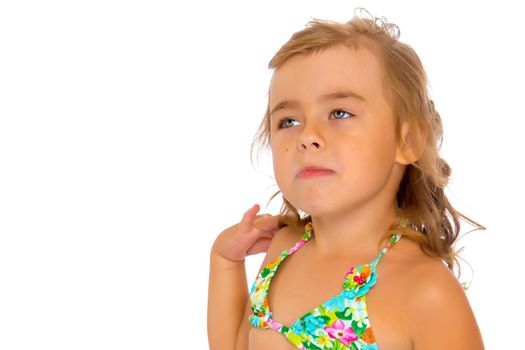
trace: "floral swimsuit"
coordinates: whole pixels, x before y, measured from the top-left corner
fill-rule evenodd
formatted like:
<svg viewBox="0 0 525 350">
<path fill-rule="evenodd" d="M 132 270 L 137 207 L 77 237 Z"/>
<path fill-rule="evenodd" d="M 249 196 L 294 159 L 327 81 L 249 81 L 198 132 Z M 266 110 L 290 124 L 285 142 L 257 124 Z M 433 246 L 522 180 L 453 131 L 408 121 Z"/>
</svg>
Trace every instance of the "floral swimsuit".
<svg viewBox="0 0 525 350">
<path fill-rule="evenodd" d="M 272 313 L 269 308 L 268 293 L 270 283 L 276 272 L 280 263 L 288 256 L 300 249 L 312 237 L 312 226 L 309 222 L 305 228 L 305 232 L 301 240 L 293 247 L 282 252 L 276 260 L 264 267 L 255 280 L 250 293 L 251 306 L 253 313 L 249 318 L 251 324 L 255 327 L 263 329 L 271 328 L 285 335 L 287 339 L 299 349 L 324 349 L 341 350 L 345 349 L 360 350 L 378 350 L 367 314 L 366 293 L 375 284 L 377 277 L 376 267 L 383 256 L 402 236 L 398 233 L 394 233 L 388 243 L 371 263 L 350 268 L 343 283 L 343 291 L 306 314 L 289 327 L 272 319 Z"/>
</svg>

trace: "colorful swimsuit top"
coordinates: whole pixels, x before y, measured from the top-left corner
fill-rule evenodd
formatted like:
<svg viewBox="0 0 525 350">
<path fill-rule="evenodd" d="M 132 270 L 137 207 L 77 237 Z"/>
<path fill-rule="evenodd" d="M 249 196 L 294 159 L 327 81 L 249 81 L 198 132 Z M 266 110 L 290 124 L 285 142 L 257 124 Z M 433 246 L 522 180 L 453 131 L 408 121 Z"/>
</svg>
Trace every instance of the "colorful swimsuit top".
<svg viewBox="0 0 525 350">
<path fill-rule="evenodd" d="M 264 329 L 271 328 L 285 335 L 287 339 L 299 349 L 368 350 L 378 350 L 368 317 L 366 302 L 366 293 L 375 283 L 377 278 L 376 267 L 383 256 L 402 236 L 398 233 L 394 233 L 388 243 L 371 263 L 361 265 L 350 268 L 343 283 L 343 291 L 301 317 L 291 326 L 284 325 L 274 320 L 269 305 L 268 289 L 280 263 L 288 256 L 294 253 L 304 245 L 312 236 L 312 226 L 309 222 L 305 227 L 305 232 L 300 241 L 293 247 L 282 252 L 276 260 L 264 267 L 257 277 L 250 291 L 250 299 L 253 312 L 249 319 L 253 327 Z"/>
</svg>

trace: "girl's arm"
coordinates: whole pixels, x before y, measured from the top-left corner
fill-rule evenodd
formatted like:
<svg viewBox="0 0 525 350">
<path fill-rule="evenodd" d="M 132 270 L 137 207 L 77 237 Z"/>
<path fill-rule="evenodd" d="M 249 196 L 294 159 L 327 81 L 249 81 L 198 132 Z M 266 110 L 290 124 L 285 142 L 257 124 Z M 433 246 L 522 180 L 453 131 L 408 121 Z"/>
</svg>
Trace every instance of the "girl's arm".
<svg viewBox="0 0 525 350">
<path fill-rule="evenodd" d="M 216 251 L 212 249 L 210 259 L 209 291 L 208 296 L 208 333 L 209 345 L 211 350 L 234 350 L 237 336 L 241 321 L 247 301 L 248 291 L 244 261 L 240 262 L 232 262 L 218 255 Z"/>
<path fill-rule="evenodd" d="M 210 350 L 235 350 L 239 330 L 248 300 L 248 288 L 244 261 L 247 255 L 266 252 L 278 228 L 279 217 L 268 215 L 256 215 L 260 206 L 255 205 L 245 213 L 241 221 L 222 232 L 216 239 L 211 250 L 208 298 L 208 308 L 207 327 Z"/>
</svg>

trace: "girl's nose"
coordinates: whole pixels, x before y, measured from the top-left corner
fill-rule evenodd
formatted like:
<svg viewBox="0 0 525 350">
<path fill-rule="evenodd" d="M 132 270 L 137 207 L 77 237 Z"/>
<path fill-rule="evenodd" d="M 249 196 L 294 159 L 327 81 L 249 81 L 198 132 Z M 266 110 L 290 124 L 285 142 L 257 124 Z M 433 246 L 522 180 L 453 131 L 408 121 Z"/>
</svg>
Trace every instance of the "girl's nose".
<svg viewBox="0 0 525 350">
<path fill-rule="evenodd" d="M 319 128 L 316 128 L 311 125 L 305 127 L 301 133 L 298 140 L 298 150 L 303 151 L 309 149 L 319 149 L 324 147 L 324 142 L 319 132 Z"/>
</svg>

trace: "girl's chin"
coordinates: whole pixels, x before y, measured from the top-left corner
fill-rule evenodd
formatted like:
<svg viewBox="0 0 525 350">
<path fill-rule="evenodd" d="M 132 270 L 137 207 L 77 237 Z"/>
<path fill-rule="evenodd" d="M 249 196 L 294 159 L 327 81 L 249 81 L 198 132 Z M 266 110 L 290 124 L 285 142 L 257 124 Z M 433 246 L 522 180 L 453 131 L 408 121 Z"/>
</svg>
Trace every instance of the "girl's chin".
<svg viewBox="0 0 525 350">
<path fill-rule="evenodd" d="M 330 214 L 330 210 L 325 206 L 324 207 L 312 206 L 299 206 L 301 207 L 296 207 L 294 208 L 298 209 L 301 216 L 302 217 L 308 216 L 308 215 L 312 217 L 320 217 L 325 216 Z"/>
<path fill-rule="evenodd" d="M 302 217 L 309 215 L 315 217 L 329 216 L 335 211 L 341 210 L 343 208 L 338 208 L 339 204 L 333 201 L 333 199 L 320 196 L 312 196 L 304 195 L 295 197 L 291 200 L 285 197 L 292 206 L 298 210 Z M 302 212 L 306 214 L 302 214 Z"/>
</svg>

